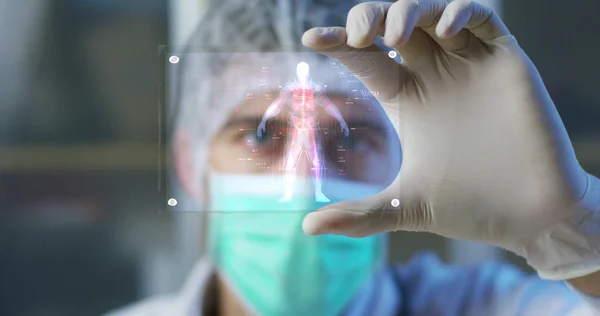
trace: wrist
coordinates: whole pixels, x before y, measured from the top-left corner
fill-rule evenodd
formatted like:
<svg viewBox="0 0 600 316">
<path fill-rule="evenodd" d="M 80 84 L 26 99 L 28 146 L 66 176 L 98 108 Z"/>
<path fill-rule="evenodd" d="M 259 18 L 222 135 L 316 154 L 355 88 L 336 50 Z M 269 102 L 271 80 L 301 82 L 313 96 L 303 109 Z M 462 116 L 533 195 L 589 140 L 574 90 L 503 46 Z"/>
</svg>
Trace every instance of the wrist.
<svg viewBox="0 0 600 316">
<path fill-rule="evenodd" d="M 574 280 L 579 285 L 585 286 L 590 279 L 592 274 L 596 278 L 600 269 L 600 181 L 592 175 L 587 174 L 587 190 L 582 199 L 576 204 L 571 217 L 557 225 L 545 231 L 531 243 L 522 249 L 522 254 L 543 279 L 556 280 Z"/>
</svg>

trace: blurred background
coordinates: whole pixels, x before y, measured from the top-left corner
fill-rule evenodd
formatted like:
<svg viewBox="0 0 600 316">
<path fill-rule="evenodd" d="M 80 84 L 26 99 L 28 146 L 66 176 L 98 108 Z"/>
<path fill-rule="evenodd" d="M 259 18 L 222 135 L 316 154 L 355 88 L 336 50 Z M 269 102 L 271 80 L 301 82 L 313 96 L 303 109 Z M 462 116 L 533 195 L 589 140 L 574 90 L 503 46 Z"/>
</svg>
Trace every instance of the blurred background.
<svg viewBox="0 0 600 316">
<path fill-rule="evenodd" d="M 197 213 L 169 214 L 158 211 L 165 196 L 158 191 L 158 100 L 160 83 L 165 81 L 159 45 L 183 45 L 211 0 L 0 0 L 0 210 L 0 315 L 95 315 L 145 297 L 177 290 L 201 252 L 200 238 L 201 218 Z M 600 43 L 594 30 L 600 29 L 600 20 L 593 16 L 600 8 L 600 1 L 581 0 L 575 5 L 537 0 L 523 1 L 483 1 L 495 7 L 539 69 L 567 127 L 582 165 L 590 172 L 600 176 L 600 92 L 596 86 L 600 71 Z M 390 260 L 404 261 L 421 249 L 432 249 L 448 262 L 470 262 L 503 257 L 528 270 L 521 259 L 492 248 L 470 243 L 454 242 L 428 234 L 397 233 L 391 235 Z"/>
</svg>

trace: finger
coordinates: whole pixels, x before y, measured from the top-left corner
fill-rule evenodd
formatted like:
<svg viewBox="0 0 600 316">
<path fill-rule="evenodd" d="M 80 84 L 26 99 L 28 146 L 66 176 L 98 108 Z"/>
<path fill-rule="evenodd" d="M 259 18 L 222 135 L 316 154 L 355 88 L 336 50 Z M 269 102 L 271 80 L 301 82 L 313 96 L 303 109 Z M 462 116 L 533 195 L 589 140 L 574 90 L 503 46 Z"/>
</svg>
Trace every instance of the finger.
<svg viewBox="0 0 600 316">
<path fill-rule="evenodd" d="M 377 35 L 382 35 L 385 45 L 397 49 L 405 63 L 415 66 L 420 60 L 426 63 L 430 61 L 436 47 L 435 43 L 423 32 L 419 30 L 412 32 L 420 18 L 420 0 L 401 0 L 394 3 L 384 2 L 368 2 L 357 5 L 349 12 L 346 27 L 348 38 L 347 44 L 352 47 L 361 48 L 372 45 Z M 427 2 L 422 6 L 434 6 L 432 2 Z M 434 24 L 432 19 L 429 23 L 426 19 L 420 22 Z M 423 12 L 428 12 L 435 9 L 425 8 Z M 436 6 L 444 6 L 442 2 Z M 442 9 L 439 9 L 440 15 Z"/>
<path fill-rule="evenodd" d="M 393 3 L 385 2 L 365 2 L 355 6 L 349 11 L 346 24 L 347 40 L 347 45 L 356 48 L 364 48 L 372 46 L 378 34 L 383 34 L 385 26 L 386 13 Z"/>
<path fill-rule="evenodd" d="M 384 43 L 388 46 L 398 48 L 402 47 L 407 44 L 416 27 L 424 28 L 435 24 L 435 23 L 442 13 L 446 5 L 445 1 L 441 0 L 399 0 L 392 5 L 388 10 L 385 25 Z"/>
<path fill-rule="evenodd" d="M 436 53 L 439 49 L 438 45 L 435 42 L 422 28 L 415 28 L 412 33 L 405 46 L 399 47 L 394 47 L 398 52 L 402 59 L 402 63 L 411 67 L 414 69 L 423 69 L 423 67 L 435 67 L 436 63 L 435 64 Z"/>
<path fill-rule="evenodd" d="M 306 215 L 303 221 L 303 229 L 306 234 L 311 235 L 337 234 L 352 237 L 362 237 L 399 230 L 418 231 L 426 231 L 431 225 L 431 208 L 425 207 L 426 203 L 403 203 L 397 194 L 392 193 L 397 191 L 388 189 L 374 196 L 361 200 L 336 203 Z"/>
<path fill-rule="evenodd" d="M 435 52 L 439 49 L 434 39 L 426 31 L 428 27 L 435 24 L 445 7 L 445 1 L 439 0 L 399 0 L 390 7 L 387 13 L 385 25 L 384 40 L 385 45 L 395 48 L 400 54 L 404 63 L 418 68 L 421 65 L 433 65 L 432 60 L 435 56 Z"/>
<path fill-rule="evenodd" d="M 508 29 L 494 11 L 490 8 L 479 3 L 466 0 L 456 0 L 449 4 L 443 13 L 436 27 L 436 34 L 442 38 L 449 38 L 459 33 L 462 29 L 466 29 L 477 38 L 484 42 L 490 41 L 500 37 L 510 35 Z"/>
<path fill-rule="evenodd" d="M 328 27 L 326 28 L 314 28 L 305 32 L 302 38 L 303 45 L 325 55 L 337 60 L 363 82 L 367 88 L 379 92 L 378 100 L 383 101 L 390 101 L 399 95 L 401 88 L 408 80 L 412 80 L 412 75 L 407 67 L 400 65 L 391 58 L 380 48 L 375 45 L 371 45 L 365 48 L 357 49 L 346 44 L 347 40 L 347 34 L 345 29 L 341 27 Z"/>
<path fill-rule="evenodd" d="M 385 35 L 388 43 L 400 51 L 401 55 L 404 54 L 409 62 L 414 54 L 421 59 L 424 59 L 425 55 L 433 55 L 435 47 L 432 46 L 437 46 L 446 51 L 457 51 L 468 47 L 472 40 L 472 36 L 468 31 L 458 32 L 450 38 L 441 38 L 436 33 L 436 26 L 441 17 L 448 9 L 446 2 L 442 0 L 402 0 L 395 3 L 389 10 L 387 15 Z M 423 30 L 423 34 L 414 28 L 419 28 Z"/>
</svg>

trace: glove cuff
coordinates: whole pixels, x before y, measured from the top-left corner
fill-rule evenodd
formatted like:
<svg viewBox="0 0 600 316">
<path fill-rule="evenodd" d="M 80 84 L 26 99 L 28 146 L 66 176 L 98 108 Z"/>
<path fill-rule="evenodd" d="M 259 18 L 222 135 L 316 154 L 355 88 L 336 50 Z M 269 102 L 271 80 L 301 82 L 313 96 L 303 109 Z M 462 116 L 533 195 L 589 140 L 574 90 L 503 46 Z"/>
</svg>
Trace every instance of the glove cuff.
<svg viewBox="0 0 600 316">
<path fill-rule="evenodd" d="M 572 217 L 559 225 L 547 230 L 532 243 L 522 249 L 522 253 L 529 263 L 538 273 L 541 278 L 549 280 L 565 280 L 584 276 L 595 272 L 600 271 L 600 179 L 588 174 L 588 186 L 585 194 L 578 204 Z"/>
</svg>

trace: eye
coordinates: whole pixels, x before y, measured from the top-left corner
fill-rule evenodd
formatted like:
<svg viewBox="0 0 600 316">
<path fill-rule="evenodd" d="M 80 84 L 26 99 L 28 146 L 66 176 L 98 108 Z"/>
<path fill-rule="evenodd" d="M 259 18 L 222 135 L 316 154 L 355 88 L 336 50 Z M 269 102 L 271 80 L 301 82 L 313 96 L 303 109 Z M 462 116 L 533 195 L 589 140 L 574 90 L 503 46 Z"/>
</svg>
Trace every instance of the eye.
<svg viewBox="0 0 600 316">
<path fill-rule="evenodd" d="M 264 146 L 268 144 L 272 141 L 273 138 L 271 134 L 270 135 L 268 131 L 263 132 L 262 136 L 260 137 L 258 136 L 256 131 L 252 130 L 247 130 L 249 131 L 240 131 L 241 135 L 240 136 L 241 141 L 245 144 L 252 147 L 253 146 Z"/>
<path fill-rule="evenodd" d="M 342 160 L 345 161 L 348 159 L 354 160 L 360 157 L 366 157 L 373 154 L 386 152 L 386 138 L 376 131 L 365 129 L 356 129 L 351 131 L 348 137 L 330 137 L 326 145 L 328 158 L 333 162 Z"/>
<path fill-rule="evenodd" d="M 375 149 L 376 145 L 374 140 L 365 135 L 355 134 L 349 136 L 346 142 L 347 147 L 349 151 L 360 152 L 370 151 Z"/>
<path fill-rule="evenodd" d="M 238 143 L 238 147 L 243 149 L 245 153 L 260 159 L 269 159 L 265 162 L 271 163 L 280 158 L 283 154 L 285 139 L 284 135 L 274 134 L 267 129 L 259 138 L 255 129 L 240 131 Z"/>
<path fill-rule="evenodd" d="M 350 133 L 349 137 L 342 139 L 344 147 L 351 153 L 360 153 L 364 154 L 370 152 L 379 151 L 383 150 L 382 146 L 385 146 L 385 139 L 377 132 L 369 130 L 355 130 L 354 133 Z"/>
</svg>

